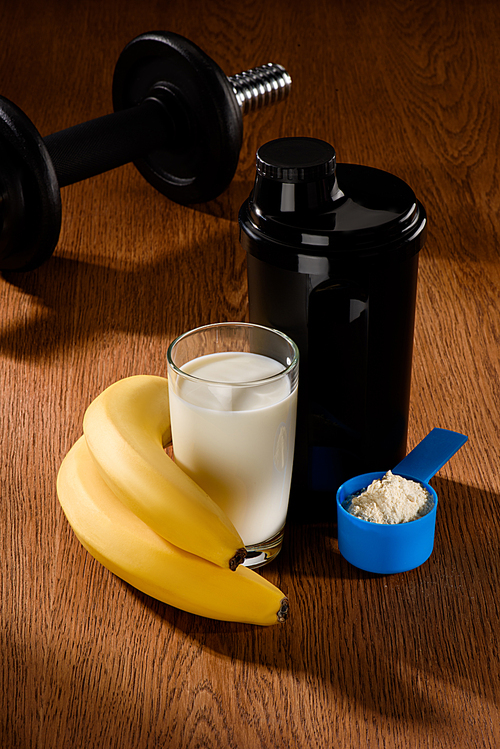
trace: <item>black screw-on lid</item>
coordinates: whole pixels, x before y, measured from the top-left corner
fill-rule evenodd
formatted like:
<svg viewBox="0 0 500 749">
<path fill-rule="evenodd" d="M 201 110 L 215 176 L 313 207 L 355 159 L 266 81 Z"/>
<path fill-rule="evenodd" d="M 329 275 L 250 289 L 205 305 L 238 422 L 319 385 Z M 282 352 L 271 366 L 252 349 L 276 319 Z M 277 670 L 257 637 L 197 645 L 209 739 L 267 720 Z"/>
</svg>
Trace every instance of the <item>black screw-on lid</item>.
<svg viewBox="0 0 500 749">
<path fill-rule="evenodd" d="M 279 138 L 261 146 L 257 153 L 257 171 L 253 191 L 239 211 L 240 241 L 248 253 L 275 266 L 303 272 L 316 272 L 316 268 L 333 267 L 339 272 L 341 267 L 359 267 L 359 261 L 366 269 L 417 253 L 425 242 L 427 219 L 425 210 L 408 184 L 394 175 L 376 168 L 353 164 L 336 164 L 335 150 L 329 143 L 313 138 Z"/>
<path fill-rule="evenodd" d="M 266 178 L 295 184 L 320 180 L 335 173 L 336 156 L 334 148 L 324 141 L 312 138 L 298 137 L 294 138 L 282 138 L 266 143 L 258 149 L 256 159 L 257 173 Z"/>
</svg>

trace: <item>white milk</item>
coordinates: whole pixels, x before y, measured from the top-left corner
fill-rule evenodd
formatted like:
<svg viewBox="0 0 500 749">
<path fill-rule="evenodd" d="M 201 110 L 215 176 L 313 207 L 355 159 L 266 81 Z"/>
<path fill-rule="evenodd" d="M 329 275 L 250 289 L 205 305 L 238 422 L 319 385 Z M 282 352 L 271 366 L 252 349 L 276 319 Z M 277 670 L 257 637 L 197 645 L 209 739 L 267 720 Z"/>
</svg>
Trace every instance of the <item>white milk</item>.
<svg viewBox="0 0 500 749">
<path fill-rule="evenodd" d="M 291 394 L 289 379 L 286 375 L 276 381 L 254 387 L 231 387 L 177 378 L 177 386 L 170 388 L 170 406 L 175 460 L 227 513 L 247 546 L 262 542 L 272 537 L 282 529 L 287 514 L 294 446 L 297 387 Z M 250 353 L 232 352 L 207 355 L 193 360 L 182 367 L 183 371 L 196 377 L 219 382 L 235 383 L 266 378 L 284 370 L 282 364 L 270 358 Z"/>
</svg>

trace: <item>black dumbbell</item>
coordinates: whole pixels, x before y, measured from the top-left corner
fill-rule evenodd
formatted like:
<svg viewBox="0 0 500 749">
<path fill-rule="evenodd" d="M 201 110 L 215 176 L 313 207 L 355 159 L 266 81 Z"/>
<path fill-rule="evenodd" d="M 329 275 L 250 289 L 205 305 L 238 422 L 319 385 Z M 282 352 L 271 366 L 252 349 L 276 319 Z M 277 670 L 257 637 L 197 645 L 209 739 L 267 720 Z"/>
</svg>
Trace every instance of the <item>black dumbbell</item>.
<svg viewBox="0 0 500 749">
<path fill-rule="evenodd" d="M 40 265 L 51 256 L 59 237 L 61 222 L 60 188 L 91 177 L 132 161 L 150 184 L 173 201 L 183 204 L 209 201 L 222 193 L 230 183 L 237 166 L 242 139 L 242 114 L 286 98 L 292 79 L 281 65 L 269 64 L 229 77 L 195 44 L 174 33 L 148 32 L 132 40 L 121 53 L 114 72 L 112 91 L 114 113 L 67 129 L 42 138 L 28 117 L 8 99 L 0 96 L 0 270 L 30 270 Z"/>
</svg>

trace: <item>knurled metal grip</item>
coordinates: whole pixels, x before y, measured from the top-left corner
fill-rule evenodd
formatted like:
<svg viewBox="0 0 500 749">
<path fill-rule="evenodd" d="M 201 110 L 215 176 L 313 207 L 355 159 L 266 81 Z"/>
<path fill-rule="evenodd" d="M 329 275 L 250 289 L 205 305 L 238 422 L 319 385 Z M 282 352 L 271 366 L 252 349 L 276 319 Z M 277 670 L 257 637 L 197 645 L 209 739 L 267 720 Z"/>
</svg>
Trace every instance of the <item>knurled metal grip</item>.
<svg viewBox="0 0 500 749">
<path fill-rule="evenodd" d="M 182 204 L 205 202 L 215 198 L 227 188 L 237 167 L 242 139 L 242 115 L 287 98 L 292 80 L 284 67 L 272 63 L 229 77 L 197 46 L 180 35 L 164 32 L 149 32 L 136 37 L 125 47 L 116 64 L 112 87 L 114 113 L 69 128 L 42 138 L 29 118 L 9 99 L 0 98 L 0 270 L 29 270 L 42 264 L 52 253 L 58 241 L 61 223 L 60 188 L 132 162 L 151 185 L 172 200 Z"/>
</svg>

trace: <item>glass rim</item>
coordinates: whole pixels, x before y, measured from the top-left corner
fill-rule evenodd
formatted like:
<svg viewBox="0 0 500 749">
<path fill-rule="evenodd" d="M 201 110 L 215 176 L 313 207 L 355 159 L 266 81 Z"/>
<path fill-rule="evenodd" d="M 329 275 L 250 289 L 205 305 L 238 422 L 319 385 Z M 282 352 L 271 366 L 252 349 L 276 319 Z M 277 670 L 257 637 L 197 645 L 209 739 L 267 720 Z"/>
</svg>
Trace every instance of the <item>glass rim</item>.
<svg viewBox="0 0 500 749">
<path fill-rule="evenodd" d="M 237 322 L 225 321 L 218 323 L 211 323 L 197 327 L 183 333 L 175 338 L 170 344 L 167 350 L 167 363 L 177 375 L 194 382 L 209 383 L 213 385 L 231 387 L 242 387 L 255 386 L 281 379 L 284 376 L 288 375 L 293 369 L 297 368 L 299 360 L 299 350 L 297 345 L 291 338 L 281 331 L 276 329 L 254 323 L 235 321 Z M 267 331 L 276 335 L 289 344 L 293 352 L 293 357 L 290 363 L 283 366 L 283 370 L 267 377 L 252 380 L 232 381 L 222 381 L 209 379 L 195 376 L 186 372 L 174 363 L 172 357 L 172 352 L 175 345 L 184 339 L 194 334 L 215 328 L 223 328 L 236 327 L 258 329 Z"/>
</svg>

